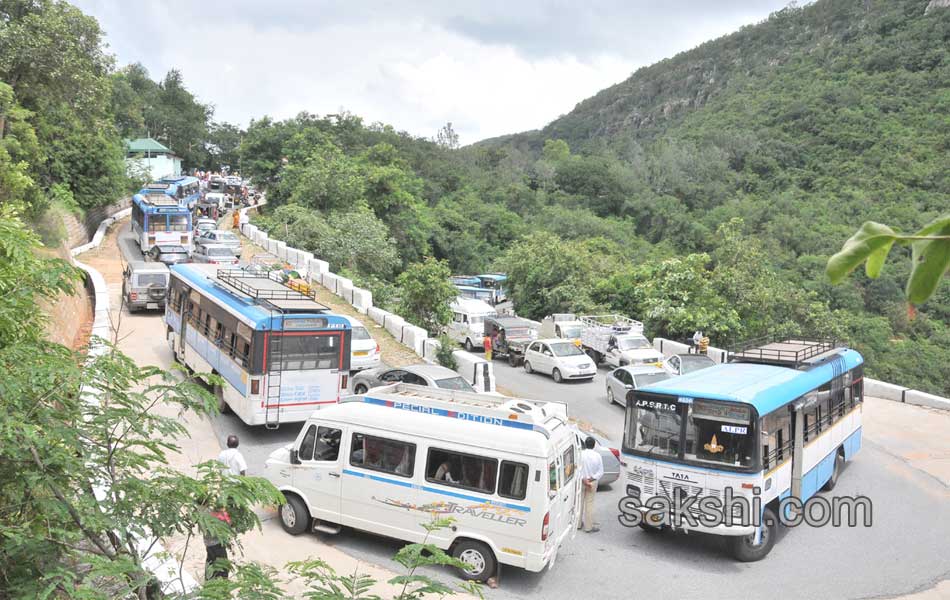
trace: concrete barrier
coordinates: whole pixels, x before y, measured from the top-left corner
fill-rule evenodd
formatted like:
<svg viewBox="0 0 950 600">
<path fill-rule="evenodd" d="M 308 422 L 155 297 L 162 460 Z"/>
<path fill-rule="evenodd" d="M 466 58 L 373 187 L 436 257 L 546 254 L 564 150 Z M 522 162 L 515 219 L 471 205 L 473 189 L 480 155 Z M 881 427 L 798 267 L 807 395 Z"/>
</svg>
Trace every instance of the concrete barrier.
<svg viewBox="0 0 950 600">
<path fill-rule="evenodd" d="M 370 307 L 367 312 L 367 313 L 372 320 L 381 326 L 385 324 L 388 318 L 389 318 L 393 315 L 389 312 L 377 307 Z"/>
<path fill-rule="evenodd" d="M 869 378 L 864 378 L 864 395 L 904 403 L 946 410 L 950 410 L 950 399 L 889 383 Z"/>
<path fill-rule="evenodd" d="M 337 294 L 349 303 L 353 305 L 353 285 L 351 280 L 343 278 L 339 278 L 337 284 Z"/>
<path fill-rule="evenodd" d="M 437 363 L 437 353 L 441 346 L 441 342 L 435 338 L 428 338 L 424 340 L 423 347 L 423 353 L 422 355 L 423 359 L 430 363 Z"/>
<path fill-rule="evenodd" d="M 352 293 L 352 304 L 357 310 L 363 314 L 366 314 L 369 308 L 373 306 L 373 302 L 372 293 L 368 290 L 360 288 L 354 287 Z"/>
<path fill-rule="evenodd" d="M 285 259 L 291 266 L 296 267 L 298 259 L 298 251 L 294 248 L 288 246 L 285 251 L 286 253 Z"/>
<path fill-rule="evenodd" d="M 481 356 L 476 355 L 462 350 L 457 350 L 452 353 L 458 365 L 457 370 L 461 376 L 473 386 L 478 392 L 496 392 L 495 378 L 492 363 Z"/>
<path fill-rule="evenodd" d="M 276 243 L 275 254 L 282 260 L 286 261 L 287 255 L 287 243 L 282 241 L 277 241 Z"/>
<path fill-rule="evenodd" d="M 403 333 L 403 329 L 407 323 L 401 316 L 391 314 L 385 319 L 384 326 L 395 339 L 401 343 L 404 343 Z"/>
<path fill-rule="evenodd" d="M 402 343 L 411 348 L 418 356 L 423 356 L 424 352 L 424 341 L 428 338 L 428 334 L 425 329 L 409 324 L 405 324 L 402 329 Z"/>
<path fill-rule="evenodd" d="M 105 234 L 109 227 L 118 220 L 131 214 L 131 207 L 118 211 L 113 215 L 103 220 L 99 225 L 92 239 L 89 243 L 70 249 L 71 256 L 76 256 L 94 248 L 98 248 L 104 238 Z"/>
<path fill-rule="evenodd" d="M 653 343 L 654 348 L 666 357 L 668 357 L 674 354 L 684 354 L 689 352 L 690 346 L 686 344 L 663 338 L 654 338 Z"/>
<path fill-rule="evenodd" d="M 330 272 L 324 272 L 321 277 L 321 282 L 323 286 L 333 293 L 336 293 L 337 281 L 339 277 L 335 274 Z"/>
<path fill-rule="evenodd" d="M 710 346 L 707 349 L 707 354 L 711 359 L 720 364 L 728 362 L 728 351 Z"/>
<path fill-rule="evenodd" d="M 314 259 L 314 255 L 310 252 L 298 249 L 298 265 L 300 268 L 309 269 L 309 265 L 310 261 Z"/>
<path fill-rule="evenodd" d="M 321 279 L 323 273 L 329 272 L 329 263 L 319 259 L 312 259 L 308 261 L 307 268 L 309 273 L 311 273 L 313 277 L 318 278 L 318 282 L 323 280 Z"/>
<path fill-rule="evenodd" d="M 266 242 L 266 251 L 272 254 L 277 255 L 277 246 L 278 242 L 277 240 L 268 238 Z"/>
</svg>

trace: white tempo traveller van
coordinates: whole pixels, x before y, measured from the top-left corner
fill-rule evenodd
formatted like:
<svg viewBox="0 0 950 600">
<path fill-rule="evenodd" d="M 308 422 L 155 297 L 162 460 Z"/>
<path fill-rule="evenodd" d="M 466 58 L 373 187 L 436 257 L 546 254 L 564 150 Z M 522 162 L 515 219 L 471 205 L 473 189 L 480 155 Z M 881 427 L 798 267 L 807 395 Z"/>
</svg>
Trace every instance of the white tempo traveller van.
<svg viewBox="0 0 950 600">
<path fill-rule="evenodd" d="M 294 535 L 313 530 L 337 534 L 344 525 L 411 542 L 421 542 L 427 532 L 419 525 L 435 518 L 453 517 L 453 526 L 432 532 L 427 540 L 472 566 L 462 577 L 483 581 L 497 574 L 500 564 L 512 565 L 536 572 L 553 563 L 560 545 L 575 534 L 579 510 L 579 445 L 568 423 L 565 404 L 483 395 L 409 385 L 401 383 L 347 398 L 312 414 L 293 443 L 270 454 L 264 475 L 284 493 L 287 501 L 279 510 L 283 529 Z"/>
<path fill-rule="evenodd" d="M 448 330 L 450 337 L 464 346 L 465 350 L 471 352 L 477 348 L 481 349 L 484 335 L 484 318 L 496 316 L 496 311 L 492 306 L 483 301 L 459 296 L 449 304 L 453 315 L 453 320 L 449 325 Z"/>
</svg>

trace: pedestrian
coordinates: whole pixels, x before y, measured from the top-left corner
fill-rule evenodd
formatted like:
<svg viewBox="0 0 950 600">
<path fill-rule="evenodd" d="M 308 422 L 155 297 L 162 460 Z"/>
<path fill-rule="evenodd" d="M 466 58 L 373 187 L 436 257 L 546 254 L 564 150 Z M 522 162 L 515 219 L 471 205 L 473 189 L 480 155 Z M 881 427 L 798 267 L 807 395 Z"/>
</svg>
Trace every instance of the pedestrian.
<svg viewBox="0 0 950 600">
<path fill-rule="evenodd" d="M 226 562 L 229 558 L 226 545 L 220 536 L 216 535 L 205 529 L 203 533 L 204 542 L 206 547 L 206 564 L 205 579 L 223 578 L 227 579 L 229 575 L 229 567 L 225 564 L 214 565 L 215 561 L 220 559 Z M 217 509 L 209 509 L 209 515 L 229 526 L 231 525 L 231 518 L 227 511 L 222 508 Z"/>
<path fill-rule="evenodd" d="M 233 475 L 246 475 L 247 465 L 245 459 L 238 449 L 239 443 L 238 436 L 232 434 L 227 437 L 227 449 L 221 451 L 217 459 L 221 463 L 228 468 L 229 473 Z"/>
<path fill-rule="evenodd" d="M 483 339 L 483 345 L 485 354 L 485 358 L 488 362 L 492 360 L 492 338 L 486 334 Z"/>
<path fill-rule="evenodd" d="M 700 342 L 703 338 L 703 334 L 701 330 L 696 330 L 692 337 L 692 341 L 694 348 L 698 349 Z"/>
<path fill-rule="evenodd" d="M 594 520 L 594 499 L 598 486 L 599 479 L 603 476 L 604 472 L 602 458 L 594 449 L 597 441 L 589 435 L 584 442 L 584 448 L 581 452 L 580 461 L 580 475 L 582 479 L 582 500 L 581 517 L 578 524 L 578 529 L 583 528 L 584 532 L 591 533 L 599 531 L 599 527 Z"/>
</svg>

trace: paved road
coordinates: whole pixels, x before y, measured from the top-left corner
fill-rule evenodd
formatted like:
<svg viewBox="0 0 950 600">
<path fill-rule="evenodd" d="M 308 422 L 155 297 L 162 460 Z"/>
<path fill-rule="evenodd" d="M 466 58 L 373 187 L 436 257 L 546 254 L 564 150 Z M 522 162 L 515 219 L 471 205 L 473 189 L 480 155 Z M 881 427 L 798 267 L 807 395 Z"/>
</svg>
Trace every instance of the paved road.
<svg viewBox="0 0 950 600">
<path fill-rule="evenodd" d="M 782 531 L 772 554 L 761 563 L 739 564 L 728 555 L 721 538 L 696 534 L 662 534 L 657 536 L 622 527 L 616 519 L 616 505 L 621 496 L 620 484 L 598 494 L 597 512 L 603 530 L 596 534 L 580 534 L 561 551 L 552 570 L 537 575 L 511 568 L 504 571 L 499 589 L 485 591 L 491 599 L 538 598 L 670 598 L 674 597 L 757 598 L 779 595 L 783 598 L 820 599 L 889 597 L 927 588 L 950 576 L 950 488 L 945 481 L 919 470 L 894 448 L 893 435 L 914 439 L 907 431 L 888 431 L 888 436 L 871 436 L 866 427 L 863 450 L 842 475 L 835 493 L 842 495 L 867 495 L 874 503 L 874 522 L 872 528 L 813 529 L 805 527 Z M 585 420 L 617 442 L 622 432 L 622 408 L 608 405 L 604 395 L 604 370 L 590 383 L 574 382 L 558 385 L 544 375 L 530 375 L 496 360 L 495 369 L 499 384 L 517 395 L 568 402 L 572 416 Z M 268 452 L 296 438 L 298 426 L 285 426 L 276 431 L 247 427 L 232 415 L 220 415 L 212 425 L 221 443 L 229 433 L 239 433 L 251 474 L 259 474 Z M 390 558 L 401 545 L 396 541 L 346 529 L 341 535 L 325 537 L 326 542 L 362 560 L 399 570 Z M 156 320 L 155 334 L 162 331 L 159 314 L 135 316 L 136 329 L 148 330 L 146 319 Z M 438 570 L 435 575 L 450 582 L 452 575 Z M 154 354 L 170 358 L 169 351 Z"/>
</svg>

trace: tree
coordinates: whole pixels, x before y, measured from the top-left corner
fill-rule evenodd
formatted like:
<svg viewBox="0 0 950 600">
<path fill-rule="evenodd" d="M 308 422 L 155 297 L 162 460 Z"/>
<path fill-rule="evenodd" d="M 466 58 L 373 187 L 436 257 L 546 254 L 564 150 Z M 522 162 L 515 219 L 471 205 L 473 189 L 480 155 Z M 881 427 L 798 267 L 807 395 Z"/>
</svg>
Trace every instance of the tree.
<svg viewBox="0 0 950 600">
<path fill-rule="evenodd" d="M 359 166 L 342 152 L 340 148 L 331 143 L 312 149 L 305 162 L 288 164 L 281 180 L 280 188 L 289 202 L 323 211 L 342 210 L 350 210 L 366 204 L 364 197 L 365 185 Z"/>
<path fill-rule="evenodd" d="M 0 368 L 6 373 L 0 384 L 4 405 L 0 421 L 0 573 L 5 592 L 14 597 L 153 597 L 153 577 L 145 568 L 145 554 L 160 537 L 176 534 L 194 535 L 207 528 L 226 541 L 259 524 L 253 505 L 282 503 L 282 497 L 270 483 L 259 478 L 225 476 L 215 464 L 200 465 L 197 478 L 167 468 L 166 454 L 179 451 L 173 440 L 188 433 L 179 417 L 153 409 L 161 402 L 183 413 L 213 414 L 217 402 L 196 380 L 181 381 L 155 367 L 140 367 L 103 340 L 92 340 L 88 356 L 43 339 L 44 316 L 35 309 L 36 298 L 72 292 L 78 271 L 61 260 L 37 256 L 38 238 L 24 227 L 9 206 L 0 207 Z M 206 508 L 211 504 L 226 506 L 233 517 L 230 528 L 210 517 Z M 98 401 L 90 400 L 90 389 L 98 393 Z"/>
<path fill-rule="evenodd" d="M 459 148 L 459 136 L 454 130 L 451 122 L 447 122 L 438 132 L 434 141 L 438 145 L 447 149 L 454 150 Z"/>
<path fill-rule="evenodd" d="M 20 206 L 34 216 L 45 207 L 46 201 L 33 177 L 33 172 L 30 167 L 43 161 L 43 156 L 34 130 L 28 119 L 32 114 L 17 103 L 11 87 L 0 81 L 0 206 L 7 205 Z"/>
<path fill-rule="evenodd" d="M 210 128 L 208 140 L 209 161 L 202 166 L 212 170 L 219 170 L 223 165 L 227 165 L 234 171 L 239 170 L 240 162 L 239 150 L 243 135 L 242 131 L 237 127 L 228 123 L 213 123 Z"/>
<path fill-rule="evenodd" d="M 457 296 L 457 291 L 450 281 L 451 272 L 447 264 L 428 256 L 423 262 L 410 265 L 396 280 L 402 292 L 399 313 L 411 323 L 423 328 L 431 335 L 438 335 L 453 317 L 448 303 Z"/>
</svg>

